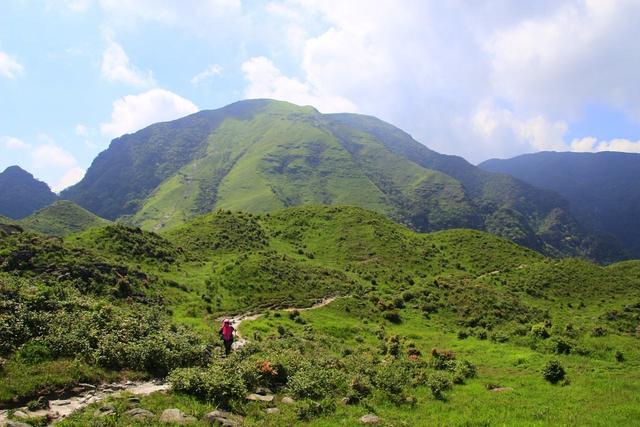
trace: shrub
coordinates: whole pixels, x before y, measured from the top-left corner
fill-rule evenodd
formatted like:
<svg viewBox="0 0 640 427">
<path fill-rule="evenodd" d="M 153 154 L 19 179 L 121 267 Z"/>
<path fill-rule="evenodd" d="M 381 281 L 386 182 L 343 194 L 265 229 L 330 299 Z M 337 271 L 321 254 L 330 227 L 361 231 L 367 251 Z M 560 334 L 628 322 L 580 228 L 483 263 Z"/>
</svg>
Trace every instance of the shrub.
<svg viewBox="0 0 640 427">
<path fill-rule="evenodd" d="M 168 377 L 174 391 L 189 394 L 200 398 L 209 400 L 228 409 L 235 401 L 241 401 L 245 396 L 247 392 L 244 381 L 237 370 L 222 364 L 215 364 L 206 369 L 198 368 L 180 368 L 172 371 Z"/>
<path fill-rule="evenodd" d="M 546 325 L 543 323 L 539 323 L 533 325 L 530 330 L 531 335 L 536 338 L 543 339 L 549 338 L 550 335 L 546 328 Z"/>
<path fill-rule="evenodd" d="M 451 388 L 451 382 L 449 378 L 446 374 L 439 372 L 434 372 L 427 377 L 427 383 L 429 387 L 434 398 L 441 400 L 445 399 L 444 392 Z"/>
<path fill-rule="evenodd" d="M 394 310 L 392 311 L 387 311 L 383 313 L 383 318 L 393 323 L 398 324 L 402 322 L 399 312 L 398 312 Z"/>
<path fill-rule="evenodd" d="M 381 390 L 387 393 L 391 397 L 401 397 L 403 394 L 405 389 L 410 385 L 412 377 L 408 367 L 402 363 L 398 362 L 377 365 L 374 374 L 374 385 Z"/>
<path fill-rule="evenodd" d="M 594 337 L 602 337 L 607 335 L 607 333 L 606 329 L 600 326 L 597 326 L 592 330 L 591 335 Z"/>
<path fill-rule="evenodd" d="M 617 362 L 624 362 L 625 358 L 622 352 L 618 350 L 618 351 L 615 352 L 615 358 Z"/>
<path fill-rule="evenodd" d="M 307 365 L 293 374 L 288 381 L 288 390 L 298 398 L 308 398 L 318 400 L 330 396 L 335 390 L 339 388 L 343 380 L 342 374 L 338 370 L 325 367 Z"/>
<path fill-rule="evenodd" d="M 560 338 L 555 338 L 553 342 L 553 351 L 558 354 L 570 354 L 570 351 L 571 353 L 573 347 L 571 343 L 564 339 Z"/>
<path fill-rule="evenodd" d="M 336 408 L 335 400 L 328 398 L 317 402 L 307 399 L 296 402 L 295 409 L 297 418 L 302 421 L 308 421 L 315 417 L 325 414 L 329 414 L 334 412 Z"/>
<path fill-rule="evenodd" d="M 464 379 L 476 377 L 476 367 L 470 362 L 466 360 L 461 360 L 456 362 L 453 371 L 453 383 L 460 384 L 464 382 Z"/>
<path fill-rule="evenodd" d="M 29 364 L 36 364 L 51 359 L 52 355 L 50 349 L 45 345 L 41 343 L 32 341 L 22 346 L 16 355 L 16 359 L 22 362 Z"/>
<path fill-rule="evenodd" d="M 558 360 L 552 360 L 547 362 L 543 368 L 542 372 L 543 378 L 553 384 L 557 383 L 565 378 L 566 372 Z"/>
</svg>

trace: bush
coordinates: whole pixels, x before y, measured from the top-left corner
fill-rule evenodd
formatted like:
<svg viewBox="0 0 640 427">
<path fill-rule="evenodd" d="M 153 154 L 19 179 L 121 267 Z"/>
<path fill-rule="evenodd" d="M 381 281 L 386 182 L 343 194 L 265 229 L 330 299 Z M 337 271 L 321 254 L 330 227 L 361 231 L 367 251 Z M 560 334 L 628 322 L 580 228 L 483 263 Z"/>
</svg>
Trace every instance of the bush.
<svg viewBox="0 0 640 427">
<path fill-rule="evenodd" d="M 555 338 L 553 342 L 553 351 L 558 354 L 570 354 L 570 351 L 571 353 L 573 347 L 571 343 L 561 338 Z"/>
<path fill-rule="evenodd" d="M 559 361 L 555 360 L 550 360 L 552 361 L 547 362 L 542 371 L 543 378 L 553 384 L 557 383 L 565 378 L 566 373 Z"/>
<path fill-rule="evenodd" d="M 311 365 L 307 365 L 293 374 L 288 382 L 288 388 L 291 393 L 299 398 L 306 398 L 318 400 L 331 396 L 333 392 L 341 386 L 344 380 L 341 372 L 335 369 Z"/>
<path fill-rule="evenodd" d="M 200 368 L 180 368 L 173 371 L 168 375 L 168 380 L 171 384 L 174 391 L 189 394 L 204 399 L 208 400 L 223 407 L 228 408 L 236 401 L 242 401 L 247 393 L 247 389 L 242 377 L 237 370 L 230 366 L 225 366 L 222 364 L 215 364 L 206 369 Z"/>
<path fill-rule="evenodd" d="M 398 324 L 402 322 L 400 314 L 397 311 L 393 310 L 394 311 L 386 311 L 382 314 L 384 319 L 389 321 L 392 323 Z"/>
<path fill-rule="evenodd" d="M 436 372 L 429 375 L 427 379 L 427 384 L 429 387 L 434 398 L 441 400 L 445 399 L 444 392 L 450 389 L 452 384 L 449 378 L 446 374 L 440 372 Z"/>
<path fill-rule="evenodd" d="M 36 364 L 51 359 L 52 355 L 50 349 L 45 345 L 41 343 L 32 341 L 22 346 L 16 355 L 16 359 L 22 362 L 29 364 Z"/>
<path fill-rule="evenodd" d="M 615 352 L 615 358 L 617 362 L 624 362 L 625 360 L 625 358 L 622 352 L 618 350 L 618 351 Z"/>
<path fill-rule="evenodd" d="M 317 402 L 310 400 L 304 400 L 296 402 L 295 409 L 297 418 L 302 421 L 308 421 L 315 417 L 325 414 L 329 414 L 334 412 L 336 408 L 335 399 L 328 398 Z"/>
<path fill-rule="evenodd" d="M 530 330 L 531 335 L 536 338 L 543 339 L 549 338 L 550 335 L 546 328 L 546 325 L 543 323 L 539 323 L 533 325 Z"/>
</svg>

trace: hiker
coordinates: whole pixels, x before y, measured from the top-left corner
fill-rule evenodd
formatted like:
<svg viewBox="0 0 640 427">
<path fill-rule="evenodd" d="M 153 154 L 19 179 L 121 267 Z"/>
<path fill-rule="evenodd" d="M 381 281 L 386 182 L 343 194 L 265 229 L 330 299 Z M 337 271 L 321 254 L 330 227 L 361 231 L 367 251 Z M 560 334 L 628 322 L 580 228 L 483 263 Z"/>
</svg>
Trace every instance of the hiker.
<svg viewBox="0 0 640 427">
<path fill-rule="evenodd" d="M 225 349 L 225 355 L 229 355 L 231 351 L 234 338 L 234 332 L 235 330 L 231 323 L 230 319 L 224 319 L 223 323 L 219 331 L 220 336 L 223 341 Z"/>
</svg>

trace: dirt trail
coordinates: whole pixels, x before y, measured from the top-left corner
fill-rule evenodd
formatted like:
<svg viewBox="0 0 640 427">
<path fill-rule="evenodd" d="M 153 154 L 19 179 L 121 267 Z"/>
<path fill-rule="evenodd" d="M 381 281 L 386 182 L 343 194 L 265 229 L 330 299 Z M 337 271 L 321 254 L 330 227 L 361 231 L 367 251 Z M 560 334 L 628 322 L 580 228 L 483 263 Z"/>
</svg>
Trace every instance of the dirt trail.
<svg viewBox="0 0 640 427">
<path fill-rule="evenodd" d="M 49 424 L 53 424 L 67 417 L 73 413 L 93 403 L 104 400 L 108 396 L 120 394 L 124 392 L 128 392 L 137 395 L 147 395 L 159 391 L 169 390 L 169 384 L 161 381 L 147 381 L 143 382 L 123 381 L 124 382 L 109 383 L 96 386 L 89 384 L 80 384 L 75 388 L 83 390 L 77 392 L 77 394 L 65 399 L 49 400 L 49 408 L 35 411 L 30 411 L 25 407 L 17 408 L 13 411 L 21 411 L 29 417 L 46 417 L 50 420 Z M 4 426 L 8 419 L 8 410 L 2 410 L 0 413 L 0 426 Z"/>
<path fill-rule="evenodd" d="M 78 389 L 74 395 L 65 399 L 49 400 L 49 408 L 36 411 L 30 411 L 25 407 L 17 408 L 13 411 L 21 411 L 29 417 L 46 417 L 50 420 L 49 424 L 53 424 L 84 408 L 93 403 L 99 402 L 110 396 L 116 396 L 124 392 L 128 392 L 137 395 L 147 395 L 159 391 L 167 391 L 171 385 L 162 381 L 155 380 L 142 382 L 125 381 L 116 383 L 103 384 L 96 387 L 90 384 L 79 384 Z M 238 329 L 243 321 L 257 320 L 264 313 L 246 313 L 229 318 L 236 331 L 237 337 L 233 345 L 234 350 L 241 348 L 249 342 L 241 336 Z M 328 305 L 339 297 L 329 297 L 309 307 L 303 308 L 290 307 L 282 310 L 289 312 L 313 310 Z M 0 410 L 0 427 L 5 426 L 8 420 L 8 410 Z"/>
<path fill-rule="evenodd" d="M 239 331 L 239 327 L 242 322 L 255 320 L 263 316 L 263 313 L 256 314 L 246 313 L 229 318 L 236 332 L 236 338 L 232 346 L 233 350 L 236 350 L 245 346 L 248 342 L 247 338 L 242 337 Z M 288 312 L 297 311 L 306 311 L 320 308 L 329 304 L 339 298 L 334 296 L 332 297 L 328 297 L 309 307 L 301 308 L 292 307 L 283 309 L 283 310 Z M 219 321 L 224 320 L 221 317 Z"/>
</svg>

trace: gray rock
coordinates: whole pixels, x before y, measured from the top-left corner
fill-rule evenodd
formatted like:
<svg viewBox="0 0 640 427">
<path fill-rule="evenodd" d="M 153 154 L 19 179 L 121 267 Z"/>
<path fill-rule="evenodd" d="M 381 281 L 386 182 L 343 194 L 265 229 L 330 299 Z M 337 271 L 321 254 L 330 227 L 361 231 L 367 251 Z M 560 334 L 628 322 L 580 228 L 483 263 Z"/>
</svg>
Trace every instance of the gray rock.
<svg viewBox="0 0 640 427">
<path fill-rule="evenodd" d="M 28 424 L 23 422 L 12 420 L 7 420 L 6 423 L 6 427 L 32 427 Z"/>
<path fill-rule="evenodd" d="M 21 419 L 25 419 L 29 418 L 29 415 L 22 411 L 18 410 L 13 413 L 13 417 L 16 418 Z"/>
<path fill-rule="evenodd" d="M 135 408 L 129 410 L 125 412 L 125 415 L 127 415 L 138 420 L 142 420 L 155 417 L 155 414 L 153 412 L 140 408 Z"/>
<path fill-rule="evenodd" d="M 280 409 L 276 407 L 272 408 L 267 408 L 265 412 L 268 414 L 278 414 L 280 411 Z"/>
<path fill-rule="evenodd" d="M 165 409 L 162 413 L 160 417 L 160 422 L 167 423 L 171 423 L 184 424 L 184 423 L 196 421 L 194 417 L 186 415 L 181 410 L 174 408 L 169 409 Z"/>
<path fill-rule="evenodd" d="M 52 402 L 58 406 L 65 406 L 70 404 L 72 402 L 69 400 L 60 400 L 58 401 Z"/>
<path fill-rule="evenodd" d="M 266 395 L 271 394 L 272 394 L 272 392 L 269 388 L 265 387 L 258 387 L 255 392 L 258 394 Z"/>
<path fill-rule="evenodd" d="M 105 405 L 98 409 L 93 414 L 94 418 L 100 418 L 108 416 L 115 415 L 116 413 L 115 407 L 111 405 Z"/>
<path fill-rule="evenodd" d="M 381 421 L 379 417 L 375 415 L 371 414 L 367 414 L 367 415 L 362 416 L 359 421 L 363 424 L 377 424 Z"/>
<path fill-rule="evenodd" d="M 290 405 L 294 403 L 294 399 L 288 396 L 286 396 L 281 399 L 281 403 L 285 404 Z"/>
<path fill-rule="evenodd" d="M 504 392 L 513 391 L 513 388 L 511 387 L 498 387 L 490 390 L 491 392 L 495 392 L 499 393 L 500 392 Z"/>
<path fill-rule="evenodd" d="M 214 410 L 204 416 L 204 420 L 214 425 L 217 425 L 225 427 L 235 427 L 240 426 L 243 420 L 243 417 L 229 412 L 218 410 Z"/>
<path fill-rule="evenodd" d="M 263 395 L 255 393 L 252 394 L 250 394 L 245 398 L 248 400 L 254 401 L 271 402 L 275 399 L 273 395 Z"/>
</svg>

